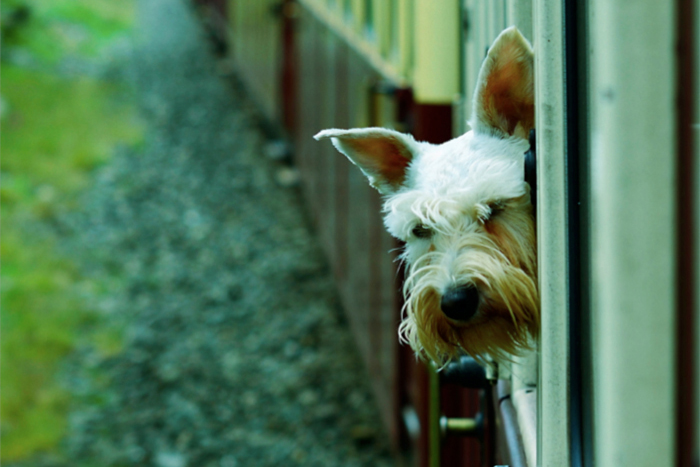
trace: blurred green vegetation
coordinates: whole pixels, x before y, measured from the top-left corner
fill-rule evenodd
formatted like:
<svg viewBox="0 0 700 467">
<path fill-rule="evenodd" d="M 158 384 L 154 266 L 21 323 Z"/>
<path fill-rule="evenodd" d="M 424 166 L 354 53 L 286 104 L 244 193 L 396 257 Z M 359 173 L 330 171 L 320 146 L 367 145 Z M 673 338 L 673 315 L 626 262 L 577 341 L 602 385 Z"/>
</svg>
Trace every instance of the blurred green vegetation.
<svg viewBox="0 0 700 467">
<path fill-rule="evenodd" d="M 121 37 L 132 27 L 134 12 L 134 0 L 3 0 L 2 11 L 2 31 L 3 47 L 20 47 L 29 51 L 38 58 L 47 61 L 56 62 L 68 55 L 96 56 L 116 38 Z"/>
<path fill-rule="evenodd" d="M 1 350 L 2 413 L 1 430 L 4 461 L 11 461 L 54 450 L 66 429 L 70 396 L 58 379 L 62 359 L 80 345 L 91 345 L 104 355 L 118 352 L 120 344 L 118 330 L 100 327 L 100 315 L 90 308 L 86 296 L 99 293 L 102 286 L 93 278 L 83 277 L 76 262 L 58 246 L 62 239 L 49 228 L 41 228 L 63 211 L 77 208 L 78 194 L 87 187 L 94 168 L 107 161 L 116 144 L 138 145 L 143 133 L 130 91 L 124 83 L 109 82 L 92 77 L 68 76 L 57 71 L 63 59 L 93 60 L 115 40 L 130 34 L 133 22 L 134 5 L 132 0 L 5 0 L 2 9 L 3 62 L 0 71 L 2 83 L 2 117 L 0 212 L 2 219 L 1 259 Z M 13 60 L 19 54 L 26 59 Z"/>
</svg>

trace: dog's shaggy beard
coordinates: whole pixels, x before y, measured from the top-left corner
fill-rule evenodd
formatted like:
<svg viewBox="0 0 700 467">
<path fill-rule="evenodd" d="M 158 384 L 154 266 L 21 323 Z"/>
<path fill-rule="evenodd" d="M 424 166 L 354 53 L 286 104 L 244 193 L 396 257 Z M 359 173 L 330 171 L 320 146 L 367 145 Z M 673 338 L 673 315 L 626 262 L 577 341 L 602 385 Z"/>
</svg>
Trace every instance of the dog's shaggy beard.
<svg viewBox="0 0 700 467">
<path fill-rule="evenodd" d="M 403 341 L 408 342 L 417 353 L 427 356 L 439 365 L 443 365 L 463 351 L 481 362 L 488 356 L 497 360 L 507 360 L 530 346 L 530 336 L 537 337 L 539 330 L 539 297 L 536 280 L 536 253 L 534 248 L 510 249 L 503 251 L 499 244 L 513 244 L 515 232 L 507 229 L 515 219 L 509 219 L 498 227 L 498 235 L 471 235 L 458 246 L 457 251 L 463 252 L 451 263 L 458 266 L 457 270 L 449 270 L 444 267 L 445 253 L 434 251 L 422 256 L 409 266 L 404 288 L 405 303 L 399 332 Z M 460 285 L 471 284 L 477 287 L 481 298 L 477 313 L 467 322 L 454 321 L 445 316 L 440 308 L 441 292 L 449 285 Z M 534 240 L 534 229 L 524 229 L 524 233 L 533 237 L 522 239 L 523 243 L 531 245 Z M 521 253 L 516 257 L 512 255 L 514 251 Z"/>
</svg>

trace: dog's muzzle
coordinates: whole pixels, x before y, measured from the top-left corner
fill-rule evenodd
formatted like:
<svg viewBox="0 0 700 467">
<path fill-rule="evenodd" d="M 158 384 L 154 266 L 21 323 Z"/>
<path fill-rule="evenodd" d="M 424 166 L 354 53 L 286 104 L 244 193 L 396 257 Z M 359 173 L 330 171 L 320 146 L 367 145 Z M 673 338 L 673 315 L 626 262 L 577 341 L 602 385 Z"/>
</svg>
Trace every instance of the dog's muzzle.
<svg viewBox="0 0 700 467">
<path fill-rule="evenodd" d="M 468 321 L 476 314 L 479 304 L 479 294 L 477 288 L 473 285 L 466 285 L 448 289 L 443 295 L 441 299 L 441 309 L 448 318 L 458 321 Z"/>
</svg>

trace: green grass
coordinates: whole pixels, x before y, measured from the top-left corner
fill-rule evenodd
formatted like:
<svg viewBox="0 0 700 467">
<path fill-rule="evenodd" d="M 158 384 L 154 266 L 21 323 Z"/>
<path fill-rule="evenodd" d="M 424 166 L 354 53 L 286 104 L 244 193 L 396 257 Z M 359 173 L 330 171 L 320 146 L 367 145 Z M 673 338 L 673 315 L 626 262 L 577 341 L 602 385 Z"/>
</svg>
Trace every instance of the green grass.
<svg viewBox="0 0 700 467">
<path fill-rule="evenodd" d="M 95 56 L 116 38 L 124 34 L 133 25 L 134 9 L 134 2 L 130 0 L 13 0 L 3 3 L 3 8 L 12 11 L 16 5 L 22 4 L 28 8 L 29 13 L 28 20 L 5 35 L 6 45 L 24 47 L 40 59 L 55 62 L 68 55 Z"/>
<path fill-rule="evenodd" d="M 2 438 L 4 460 L 13 460 L 35 452 L 53 447 L 65 431 L 66 424 L 65 415 L 69 401 L 68 393 L 54 380 L 59 362 L 77 343 L 80 329 L 92 319 L 92 314 L 84 308 L 72 289 L 79 277 L 70 261 L 56 256 L 51 244 L 27 242 L 22 233 L 6 228 L 3 234 L 1 252 L 3 258 L 2 279 L 2 334 Z"/>
<path fill-rule="evenodd" d="M 16 176 L 28 178 L 24 183 L 35 188 L 29 192 L 35 192 L 38 187 L 50 187 L 61 193 L 71 193 L 83 188 L 91 170 L 108 159 L 117 142 L 132 144 L 140 138 L 141 130 L 128 91 L 121 85 L 85 78 L 68 79 L 43 72 L 32 71 L 7 65 L 1 69 L 4 96 L 10 112 L 3 123 L 3 153 L 2 170 Z"/>
<path fill-rule="evenodd" d="M 1 430 L 4 461 L 24 459 L 43 451 L 54 452 L 66 430 L 70 395 L 57 379 L 62 360 L 79 345 L 90 345 L 105 355 L 120 351 L 119 329 L 106 328 L 85 300 L 85 294 L 99 294 L 103 285 L 81 275 L 78 267 L 70 256 L 60 253 L 56 245 L 59 239 L 34 233 L 25 227 L 48 221 L 58 212 L 76 207 L 77 194 L 86 188 L 95 168 L 107 161 L 117 144 L 135 145 L 141 141 L 143 132 L 131 94 L 125 85 L 88 78 L 68 78 L 51 73 L 52 66 L 67 55 L 90 57 L 121 35 L 128 33 L 132 21 L 133 5 L 131 1 L 91 0 L 35 0 L 27 3 L 31 6 L 31 19 L 14 32 L 10 46 L 27 50 L 44 66 L 28 69 L 5 63 L 1 67 L 3 110 L 2 118 L 0 212 L 2 219 L 0 291 L 2 336 L 0 343 L 1 360 L 2 410 Z"/>
</svg>

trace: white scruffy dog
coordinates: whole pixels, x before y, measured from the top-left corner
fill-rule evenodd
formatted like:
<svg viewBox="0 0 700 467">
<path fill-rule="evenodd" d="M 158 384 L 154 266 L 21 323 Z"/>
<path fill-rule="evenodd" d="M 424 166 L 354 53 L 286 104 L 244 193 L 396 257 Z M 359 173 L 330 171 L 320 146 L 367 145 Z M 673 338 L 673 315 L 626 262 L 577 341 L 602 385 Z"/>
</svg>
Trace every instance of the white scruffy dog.
<svg viewBox="0 0 700 467">
<path fill-rule="evenodd" d="M 501 359 L 520 352 L 539 332 L 539 296 L 537 282 L 535 225 L 528 184 L 524 180 L 524 154 L 529 148 L 527 137 L 534 124 L 534 77 L 532 48 L 515 27 L 502 32 L 494 42 L 481 68 L 473 101 L 472 131 L 441 145 L 415 141 L 412 136 L 383 128 L 349 129 L 327 129 L 314 136 L 317 140 L 331 138 L 333 145 L 363 171 L 372 185 L 385 196 L 385 225 L 391 234 L 407 244 L 402 257 L 407 266 L 407 278 L 404 286 L 405 304 L 400 333 L 419 355 L 426 355 L 440 365 L 464 352 L 480 360 L 489 357 Z"/>
</svg>

